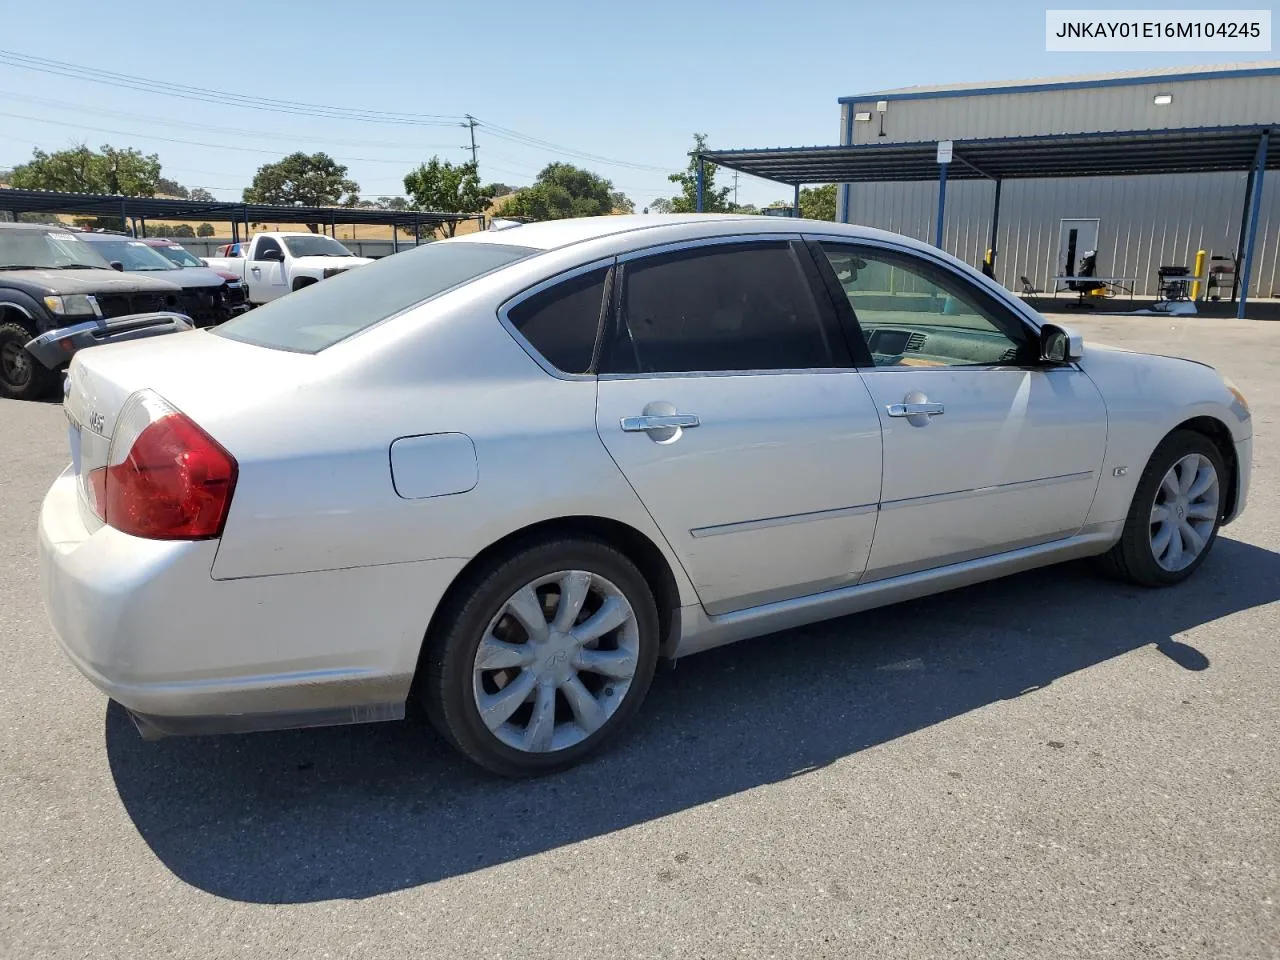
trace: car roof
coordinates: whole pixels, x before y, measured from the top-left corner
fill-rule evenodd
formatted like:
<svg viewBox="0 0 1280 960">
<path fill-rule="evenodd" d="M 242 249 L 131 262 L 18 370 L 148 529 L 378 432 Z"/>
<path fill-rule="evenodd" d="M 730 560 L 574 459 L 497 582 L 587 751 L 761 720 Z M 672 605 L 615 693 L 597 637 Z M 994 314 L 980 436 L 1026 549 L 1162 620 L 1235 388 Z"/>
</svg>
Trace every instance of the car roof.
<svg viewBox="0 0 1280 960">
<path fill-rule="evenodd" d="M 33 232 L 47 232 L 74 233 L 78 235 L 82 232 L 78 228 L 62 224 L 33 224 L 4 222 L 0 221 L 0 229 L 7 230 L 25 230 Z"/>
<path fill-rule="evenodd" d="M 527 247 L 547 251 L 602 238 L 634 235 L 648 245 L 687 239 L 691 236 L 704 233 L 710 236 L 737 233 L 767 233 L 794 234 L 799 232 L 840 234 L 851 238 L 888 239 L 910 246 L 923 246 L 919 242 L 880 230 L 848 224 L 784 217 L 705 213 L 701 214 L 660 214 L 604 216 L 536 222 L 467 234 L 444 242 L 477 242 Z"/>
</svg>

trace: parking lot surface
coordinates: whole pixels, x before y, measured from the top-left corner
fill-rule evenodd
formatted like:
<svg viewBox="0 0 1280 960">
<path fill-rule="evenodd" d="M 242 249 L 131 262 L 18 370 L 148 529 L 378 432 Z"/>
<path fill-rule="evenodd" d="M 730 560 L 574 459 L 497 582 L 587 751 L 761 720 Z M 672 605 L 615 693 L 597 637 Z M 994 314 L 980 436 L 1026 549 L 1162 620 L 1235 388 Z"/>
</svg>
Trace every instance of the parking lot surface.
<svg viewBox="0 0 1280 960">
<path fill-rule="evenodd" d="M 33 536 L 39 500 L 67 458 L 63 415 L 57 404 L 0 404 L 0 957 L 716 957 L 1280 957 L 1280 403 L 1280 323 L 1069 316 L 1090 340 L 1204 360 L 1235 379 L 1255 409 L 1255 472 L 1250 507 L 1188 584 L 1156 593 L 1099 579 L 1086 564 L 1062 566 L 712 651 L 659 675 L 634 731 L 602 759 L 557 777 L 517 784 L 488 778 L 449 754 L 422 719 L 360 727 L 149 743 L 69 665 L 55 645 L 40 602 Z"/>
</svg>

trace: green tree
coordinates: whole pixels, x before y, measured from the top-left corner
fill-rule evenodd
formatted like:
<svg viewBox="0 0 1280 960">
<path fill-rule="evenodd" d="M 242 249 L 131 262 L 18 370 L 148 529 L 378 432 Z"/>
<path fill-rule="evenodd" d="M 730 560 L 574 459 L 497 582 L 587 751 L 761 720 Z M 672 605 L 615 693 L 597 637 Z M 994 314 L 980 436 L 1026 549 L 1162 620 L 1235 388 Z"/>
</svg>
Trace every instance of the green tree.
<svg viewBox="0 0 1280 960">
<path fill-rule="evenodd" d="M 548 165 L 539 173 L 533 185 L 517 192 L 503 208 L 503 216 L 526 217 L 536 220 L 551 220 L 575 217 L 609 215 L 613 212 L 616 195 L 611 182 L 591 172 L 567 163 L 556 162 Z"/>
<path fill-rule="evenodd" d="M 404 176 L 404 187 L 412 202 L 412 209 L 445 213 L 474 214 L 482 213 L 492 201 L 492 196 L 487 193 L 480 183 L 476 165 L 472 163 L 455 164 L 435 157 Z M 446 236 L 452 237 L 456 232 L 456 222 L 446 222 L 439 227 Z"/>
<path fill-rule="evenodd" d="M 398 211 L 403 211 L 409 209 L 409 202 L 406 198 L 397 196 L 393 197 L 384 196 L 379 198 L 374 205 L 377 208 Z"/>
<path fill-rule="evenodd" d="M 209 202 L 215 202 L 216 199 L 212 193 L 206 189 L 201 187 L 195 187 L 190 189 L 188 198 L 194 201 Z"/>
<path fill-rule="evenodd" d="M 145 155 L 132 148 L 119 149 L 104 144 L 97 153 L 85 145 L 51 153 L 37 149 L 33 150 L 32 160 L 15 168 L 8 180 L 13 188 L 150 197 L 156 193 L 160 179 L 161 166 L 157 155 Z"/>
<path fill-rule="evenodd" d="M 836 184 L 827 184 L 812 188 L 802 188 L 800 192 L 800 216 L 815 220 L 834 221 L 836 216 Z"/>
<path fill-rule="evenodd" d="M 731 205 L 731 212 L 744 215 L 756 215 L 760 212 L 758 207 L 753 204 L 740 204 L 736 205 Z"/>
<path fill-rule="evenodd" d="M 516 192 L 516 188 L 500 182 L 496 182 L 486 186 L 485 191 L 495 198 L 509 195 Z"/>
<path fill-rule="evenodd" d="M 323 152 L 308 155 L 300 151 L 289 155 L 278 162 L 264 165 L 259 168 L 250 186 L 243 191 L 244 202 L 295 206 L 354 206 L 358 201 L 359 184 L 347 177 L 347 167 L 338 163 Z M 314 233 L 319 232 L 319 224 L 307 223 L 308 228 Z"/>
<path fill-rule="evenodd" d="M 668 214 L 672 212 L 672 203 L 669 199 L 660 197 L 652 201 L 644 211 L 645 213 L 660 214 Z"/>
<path fill-rule="evenodd" d="M 185 199 L 190 198 L 190 191 L 186 187 L 171 179 L 164 177 L 160 177 L 157 181 L 156 189 L 158 193 L 168 196 Z"/>
<path fill-rule="evenodd" d="M 206 222 L 201 224 L 196 231 L 196 235 L 199 237 L 212 237 L 215 233 L 215 229 L 211 223 Z"/>
<path fill-rule="evenodd" d="M 612 207 L 612 212 L 616 213 L 631 214 L 635 214 L 635 205 L 633 201 L 623 193 L 619 192 L 611 192 L 610 199 Z"/>
<path fill-rule="evenodd" d="M 196 231 L 189 224 L 183 223 L 174 226 L 170 235 L 175 237 L 192 238 L 196 236 Z"/>
<path fill-rule="evenodd" d="M 667 180 L 680 186 L 681 194 L 672 198 L 671 212 L 678 213 L 697 212 L 697 155 L 707 150 L 707 134 L 694 133 L 695 142 L 688 166 L 683 172 L 670 175 Z M 704 169 L 703 212 L 729 212 L 733 206 L 728 199 L 732 191 L 729 187 L 719 188 L 715 187 L 716 166 L 706 161 Z"/>
</svg>

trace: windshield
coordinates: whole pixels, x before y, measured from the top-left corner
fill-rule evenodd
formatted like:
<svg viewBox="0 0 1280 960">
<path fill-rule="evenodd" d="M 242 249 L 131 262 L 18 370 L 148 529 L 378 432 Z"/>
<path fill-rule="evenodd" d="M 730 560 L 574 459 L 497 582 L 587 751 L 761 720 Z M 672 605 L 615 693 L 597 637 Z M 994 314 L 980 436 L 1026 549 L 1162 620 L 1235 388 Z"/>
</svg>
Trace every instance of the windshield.
<svg viewBox="0 0 1280 960">
<path fill-rule="evenodd" d="M 159 254 L 151 247 L 141 241 L 124 238 L 113 238 L 108 240 L 98 240 L 90 241 L 93 245 L 107 260 L 120 262 L 126 271 L 133 272 L 168 271 L 180 269 L 178 266 Z"/>
<path fill-rule="evenodd" d="M 204 266 L 201 260 L 189 251 L 179 246 L 156 246 L 150 248 L 173 263 L 183 267 L 200 267 Z"/>
<path fill-rule="evenodd" d="M 265 347 L 314 354 L 412 306 L 536 252 L 529 248 L 496 244 L 436 242 L 359 267 L 291 293 L 222 324 L 210 331 L 215 335 Z"/>
<path fill-rule="evenodd" d="M 71 233 L 54 233 L 38 230 L 14 229 L 10 230 L 0 229 L 0 269 L 40 268 L 45 269 L 71 269 L 78 268 L 109 269 L 109 264 L 95 250 Z"/>
<path fill-rule="evenodd" d="M 321 235 L 307 236 L 286 237 L 282 239 L 291 256 L 295 257 L 314 256 L 349 257 L 353 255 L 350 251 L 337 241 L 329 237 Z"/>
</svg>

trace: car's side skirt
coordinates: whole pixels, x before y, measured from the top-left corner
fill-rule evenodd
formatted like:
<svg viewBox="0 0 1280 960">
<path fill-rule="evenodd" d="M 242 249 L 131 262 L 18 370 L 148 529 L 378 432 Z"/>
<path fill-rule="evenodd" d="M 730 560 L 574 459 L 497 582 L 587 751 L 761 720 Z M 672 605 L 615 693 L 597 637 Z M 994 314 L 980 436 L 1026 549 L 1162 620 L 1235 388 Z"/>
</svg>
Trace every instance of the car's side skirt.
<svg viewBox="0 0 1280 960">
<path fill-rule="evenodd" d="M 1104 553 L 1118 540 L 1124 523 L 1117 521 L 1091 525 L 1072 537 L 927 570 L 788 600 L 779 601 L 711 617 L 698 604 L 681 608 L 681 637 L 676 652 L 677 657 L 753 637 L 884 606 L 1060 562 Z"/>
</svg>

